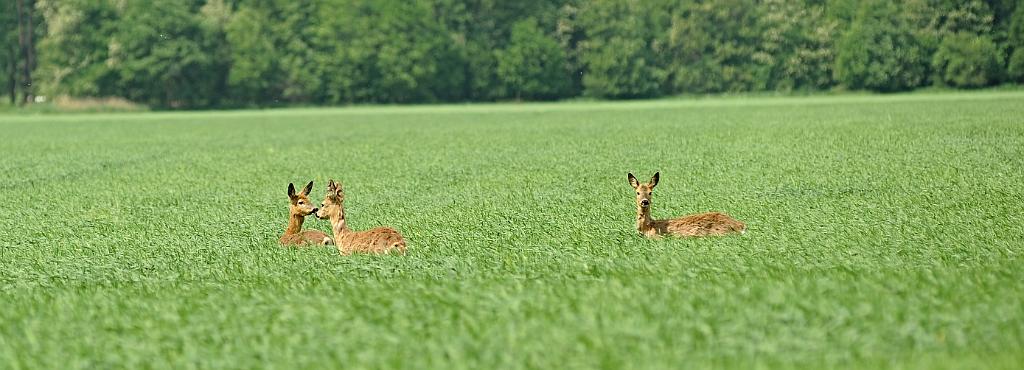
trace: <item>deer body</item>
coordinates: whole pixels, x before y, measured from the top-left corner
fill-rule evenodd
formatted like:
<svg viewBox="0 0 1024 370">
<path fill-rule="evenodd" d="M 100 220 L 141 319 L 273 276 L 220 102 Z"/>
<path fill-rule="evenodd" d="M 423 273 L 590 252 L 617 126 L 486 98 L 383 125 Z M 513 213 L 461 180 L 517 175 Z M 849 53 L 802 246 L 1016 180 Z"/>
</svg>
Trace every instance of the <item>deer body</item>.
<svg viewBox="0 0 1024 370">
<path fill-rule="evenodd" d="M 399 232 L 391 228 L 385 227 L 380 227 L 364 231 L 352 231 L 348 229 L 343 219 L 336 217 L 331 219 L 332 228 L 339 253 L 343 255 L 349 255 L 354 253 L 386 254 L 393 251 L 404 255 L 406 248 L 406 244 L 403 238 Z"/>
<path fill-rule="evenodd" d="M 402 236 L 397 230 L 386 227 L 380 227 L 364 231 L 353 231 L 349 229 L 346 223 L 344 208 L 343 204 L 344 198 L 343 190 L 340 184 L 330 180 L 324 201 L 316 215 L 322 219 L 330 219 L 336 247 L 341 255 L 349 255 L 353 253 L 384 254 L 394 253 L 404 254 L 406 250 L 406 242 Z"/>
<path fill-rule="evenodd" d="M 655 174 L 649 183 L 640 184 L 630 172 L 629 177 L 630 184 L 637 192 L 637 209 L 636 228 L 639 234 L 650 238 L 668 235 L 686 237 L 713 236 L 726 235 L 732 233 L 744 233 L 746 228 L 745 224 L 725 214 L 718 212 L 713 212 L 691 215 L 665 220 L 656 220 L 651 217 L 651 196 L 654 188 L 657 184 L 659 179 L 659 173 Z"/>
<path fill-rule="evenodd" d="M 316 212 L 318 210 L 308 198 L 308 193 L 312 190 L 313 182 L 311 181 L 306 186 L 301 193 L 296 193 L 293 184 L 289 184 L 288 194 L 290 199 L 289 214 L 289 222 L 284 233 L 279 240 L 280 244 L 285 245 L 301 246 L 306 245 L 327 245 L 332 244 L 333 240 L 324 232 L 317 230 L 301 230 L 305 217 Z"/>
</svg>

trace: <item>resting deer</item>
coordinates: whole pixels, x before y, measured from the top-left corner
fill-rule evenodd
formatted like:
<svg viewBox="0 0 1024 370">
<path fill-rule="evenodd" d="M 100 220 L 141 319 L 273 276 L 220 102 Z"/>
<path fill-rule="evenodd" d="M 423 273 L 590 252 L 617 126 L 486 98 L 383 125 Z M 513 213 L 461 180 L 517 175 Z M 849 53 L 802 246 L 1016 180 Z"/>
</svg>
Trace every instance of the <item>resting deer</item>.
<svg viewBox="0 0 1024 370">
<path fill-rule="evenodd" d="M 658 184 L 660 172 L 653 175 L 649 183 L 641 184 L 632 173 L 628 173 L 629 184 L 636 190 L 637 215 L 636 222 L 636 228 L 639 233 L 647 237 L 656 237 L 665 235 L 680 236 L 695 236 L 724 235 L 735 232 L 744 233 L 746 228 L 745 224 L 732 218 L 726 214 L 715 212 L 691 215 L 667 220 L 654 220 L 651 216 L 651 198 L 654 187 Z"/>
<path fill-rule="evenodd" d="M 404 254 L 406 250 L 406 242 L 400 233 L 392 228 L 382 227 L 364 231 L 351 231 L 346 224 L 344 205 L 344 193 L 340 183 L 330 180 L 327 186 L 327 192 L 316 216 L 321 219 L 329 219 L 332 226 L 335 244 L 341 254 L 346 256 L 355 253 L 387 254 L 393 252 Z"/>
<path fill-rule="evenodd" d="M 311 180 L 303 189 L 301 193 L 296 193 L 294 185 L 289 183 L 288 190 L 288 194 L 290 201 L 289 211 L 290 215 L 288 225 L 284 233 L 279 240 L 282 245 L 327 245 L 332 244 L 332 239 L 324 232 L 317 230 L 301 230 L 305 217 L 318 211 L 318 210 L 308 198 L 313 186 L 313 182 Z"/>
</svg>

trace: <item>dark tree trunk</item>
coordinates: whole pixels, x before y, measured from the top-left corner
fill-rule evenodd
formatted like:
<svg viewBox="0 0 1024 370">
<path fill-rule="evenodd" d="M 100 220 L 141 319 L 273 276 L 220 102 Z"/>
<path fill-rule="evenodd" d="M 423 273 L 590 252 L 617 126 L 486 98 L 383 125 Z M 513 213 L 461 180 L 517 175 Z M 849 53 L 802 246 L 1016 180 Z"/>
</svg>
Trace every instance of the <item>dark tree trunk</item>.
<svg viewBox="0 0 1024 370">
<path fill-rule="evenodd" d="M 34 0 L 18 0 L 19 25 L 20 27 L 19 38 L 23 60 L 22 82 L 23 96 L 23 100 L 22 104 L 28 104 L 33 102 L 34 98 L 32 76 L 35 61 L 33 37 L 34 31 Z"/>
<path fill-rule="evenodd" d="M 32 101 L 34 101 L 35 95 L 35 90 L 34 81 L 32 75 L 36 67 L 35 29 L 35 0 L 28 0 L 27 16 L 28 28 L 28 50 L 26 64 L 27 94 L 28 98 Z"/>
<path fill-rule="evenodd" d="M 15 62 L 16 66 L 22 57 L 25 47 L 26 41 L 25 37 L 24 16 L 24 0 L 16 0 L 16 13 L 18 25 L 18 51 L 16 55 Z"/>
<path fill-rule="evenodd" d="M 3 73 L 7 73 L 8 81 L 7 90 L 9 95 L 10 103 L 13 107 L 17 102 L 17 59 L 17 50 L 15 45 L 11 44 L 6 46 L 8 53 L 7 70 Z"/>
</svg>

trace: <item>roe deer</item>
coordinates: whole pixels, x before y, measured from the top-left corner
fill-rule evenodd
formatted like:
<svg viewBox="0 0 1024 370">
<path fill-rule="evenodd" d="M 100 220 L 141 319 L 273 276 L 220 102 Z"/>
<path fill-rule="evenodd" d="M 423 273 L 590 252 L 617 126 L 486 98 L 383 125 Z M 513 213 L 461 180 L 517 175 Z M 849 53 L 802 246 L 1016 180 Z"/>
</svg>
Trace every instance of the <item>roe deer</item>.
<svg viewBox="0 0 1024 370">
<path fill-rule="evenodd" d="M 744 233 L 746 228 L 745 224 L 732 218 L 726 214 L 715 212 L 691 215 L 665 220 L 654 220 L 651 216 L 651 198 L 653 189 L 658 183 L 660 173 L 654 174 L 649 183 L 641 184 L 632 173 L 628 173 L 629 184 L 635 189 L 637 207 L 636 230 L 642 235 L 648 237 L 656 237 L 664 235 L 681 236 L 696 236 L 723 235 L 735 232 Z"/>
<path fill-rule="evenodd" d="M 321 219 L 329 219 L 331 223 L 335 244 L 341 255 L 349 255 L 355 253 L 387 254 L 393 251 L 404 254 L 406 250 L 406 242 L 400 233 L 392 228 L 380 227 L 364 231 L 351 231 L 346 224 L 344 205 L 344 193 L 340 183 L 330 180 L 327 186 L 327 192 L 316 216 Z"/>
<path fill-rule="evenodd" d="M 318 210 L 308 198 L 313 186 L 313 182 L 311 180 L 303 189 L 301 193 L 296 193 L 294 185 L 289 182 L 288 191 L 290 202 L 289 212 L 290 216 L 288 225 L 284 233 L 279 240 L 282 245 L 308 245 L 312 244 L 327 245 L 332 244 L 332 239 L 325 233 L 318 230 L 307 230 L 303 231 L 302 227 L 305 217 L 318 211 Z"/>
</svg>

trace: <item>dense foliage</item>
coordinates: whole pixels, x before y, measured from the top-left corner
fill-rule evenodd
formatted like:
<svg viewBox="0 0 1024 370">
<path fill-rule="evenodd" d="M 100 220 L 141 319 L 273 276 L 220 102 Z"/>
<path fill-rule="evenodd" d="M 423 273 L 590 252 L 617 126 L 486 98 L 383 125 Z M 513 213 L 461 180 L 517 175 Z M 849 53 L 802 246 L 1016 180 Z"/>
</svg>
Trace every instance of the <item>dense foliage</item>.
<svg viewBox="0 0 1024 370">
<path fill-rule="evenodd" d="M 494 0 L 210 0 L 94 1 L 72 0 L 4 0 L 1 23 L 6 46 L 18 41 L 19 23 L 9 10 L 19 1 L 35 8 L 38 58 L 33 74 L 40 95 L 116 96 L 159 107 L 203 107 L 293 104 L 401 103 L 516 99 L 543 100 L 582 96 L 605 98 L 643 98 L 677 94 L 780 90 L 864 89 L 878 91 L 898 91 L 933 85 L 971 88 L 1024 80 L 1024 7 L 1014 0 L 630 0 L 527 0 L 511 2 Z M 3 86 L 18 82 L 19 50 L 11 47 L 0 50 Z"/>
</svg>

